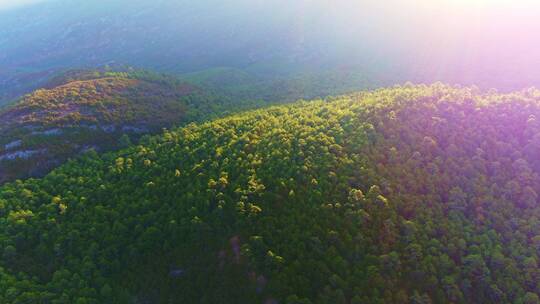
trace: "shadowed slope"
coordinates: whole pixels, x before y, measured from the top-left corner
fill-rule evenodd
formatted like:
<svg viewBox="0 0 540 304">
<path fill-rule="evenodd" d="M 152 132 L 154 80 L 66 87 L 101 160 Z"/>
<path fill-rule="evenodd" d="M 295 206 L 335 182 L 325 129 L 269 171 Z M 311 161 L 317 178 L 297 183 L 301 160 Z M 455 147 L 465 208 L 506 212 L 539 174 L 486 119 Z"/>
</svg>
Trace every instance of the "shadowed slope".
<svg viewBox="0 0 540 304">
<path fill-rule="evenodd" d="M 0 139 L 0 182 L 21 177 L 40 175 L 72 156 L 89 149 L 106 150 L 119 146 L 118 140 L 123 133 L 135 137 L 184 122 L 188 106 L 185 100 L 187 96 L 201 92 L 195 88 L 186 84 L 155 82 L 116 75 L 112 77 L 102 77 L 98 74 L 96 79 L 76 80 L 71 79 L 61 85 L 46 89 L 40 89 L 24 97 L 19 102 L 0 111 L 0 131 L 3 135 Z"/>
</svg>

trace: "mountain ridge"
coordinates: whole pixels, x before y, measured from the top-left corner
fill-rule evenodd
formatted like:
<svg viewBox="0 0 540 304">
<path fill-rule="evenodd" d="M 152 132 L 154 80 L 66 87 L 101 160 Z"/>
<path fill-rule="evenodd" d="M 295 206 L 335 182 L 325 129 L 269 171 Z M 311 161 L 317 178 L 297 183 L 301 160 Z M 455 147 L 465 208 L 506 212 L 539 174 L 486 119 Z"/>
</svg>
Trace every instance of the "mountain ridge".
<svg viewBox="0 0 540 304">
<path fill-rule="evenodd" d="M 0 266 L 1 299 L 9 302 L 41 300 L 92 303 L 172 302 L 177 303 L 440 303 L 538 303 L 538 271 L 540 167 L 534 152 L 540 147 L 540 91 L 532 90 L 509 94 L 484 93 L 474 88 L 457 88 L 438 84 L 430 86 L 403 86 L 245 112 L 207 122 L 169 130 L 120 151 L 103 154 L 90 153 L 59 168 L 44 178 L 6 184 L 0 188 L 0 210 L 7 218 L 0 223 L 3 257 Z"/>
</svg>

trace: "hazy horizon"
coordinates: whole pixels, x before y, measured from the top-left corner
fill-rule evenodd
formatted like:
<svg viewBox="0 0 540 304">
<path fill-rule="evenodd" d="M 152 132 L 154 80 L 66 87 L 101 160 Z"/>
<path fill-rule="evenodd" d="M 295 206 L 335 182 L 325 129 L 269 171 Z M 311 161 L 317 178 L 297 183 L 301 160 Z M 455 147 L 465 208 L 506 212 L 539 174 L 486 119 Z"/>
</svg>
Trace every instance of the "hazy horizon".
<svg viewBox="0 0 540 304">
<path fill-rule="evenodd" d="M 0 0 L 0 10 L 8 10 L 10 9 L 22 7 L 22 6 L 34 4 L 47 1 L 53 1 L 51 0 Z"/>
<path fill-rule="evenodd" d="M 391 0 L 383 2 L 373 0 L 353 1 L 300 0 L 296 1 L 235 0 L 225 3 L 215 0 L 191 1 L 132 1 L 120 0 L 106 1 L 50 0 L 36 8 L 27 1 L 0 1 L 0 7 L 27 5 L 17 10 L 2 10 L 0 24 L 0 47 L 4 47 L 4 54 L 0 54 L 0 69 L 22 71 L 75 66 L 95 66 L 113 62 L 178 73 L 193 72 L 216 67 L 232 67 L 260 73 L 295 74 L 305 71 L 313 71 L 346 69 L 373 79 L 386 79 L 385 84 L 409 81 L 430 83 L 440 81 L 452 84 L 472 85 L 509 91 L 540 85 L 540 45 L 534 36 L 540 29 L 540 5 L 533 1 L 485 0 L 463 1 Z"/>
</svg>

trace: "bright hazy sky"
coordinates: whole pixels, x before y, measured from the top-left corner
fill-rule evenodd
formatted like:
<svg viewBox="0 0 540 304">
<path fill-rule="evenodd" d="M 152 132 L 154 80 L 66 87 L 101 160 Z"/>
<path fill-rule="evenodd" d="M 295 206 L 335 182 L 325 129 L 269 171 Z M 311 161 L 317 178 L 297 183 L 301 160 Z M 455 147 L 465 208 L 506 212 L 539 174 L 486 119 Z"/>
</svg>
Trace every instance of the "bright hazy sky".
<svg viewBox="0 0 540 304">
<path fill-rule="evenodd" d="M 45 0 L 0 0 L 0 10 L 4 10 L 13 8 L 29 4 L 31 4 L 44 1 Z"/>
</svg>

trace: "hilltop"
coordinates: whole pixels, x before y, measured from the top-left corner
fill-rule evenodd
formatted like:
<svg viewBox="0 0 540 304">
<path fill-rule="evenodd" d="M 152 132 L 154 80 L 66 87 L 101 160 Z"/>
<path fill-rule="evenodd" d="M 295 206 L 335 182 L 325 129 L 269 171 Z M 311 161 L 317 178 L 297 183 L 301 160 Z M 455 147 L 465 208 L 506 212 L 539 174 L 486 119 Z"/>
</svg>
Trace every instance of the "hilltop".
<svg viewBox="0 0 540 304">
<path fill-rule="evenodd" d="M 0 183 L 18 178 L 33 176 L 40 176 L 72 157 L 91 149 L 105 151 L 127 146 L 131 140 L 135 140 L 145 134 L 158 132 L 162 129 L 209 117 L 232 107 L 224 105 L 229 101 L 173 78 L 141 71 L 123 72 L 109 72 L 94 70 L 78 70 L 66 72 L 49 79 L 43 88 L 25 96 L 15 103 L 0 110 Z"/>
<path fill-rule="evenodd" d="M 540 92 L 531 90 L 511 94 L 483 93 L 474 88 L 456 88 L 438 84 L 431 86 L 403 86 L 240 113 L 225 118 L 166 131 L 120 151 L 103 154 L 89 153 L 60 167 L 42 179 L 7 184 L 0 188 L 0 234 L 2 257 L 0 261 L 0 302 L 15 303 L 278 303 L 539 303 L 540 286 L 538 265 L 540 213 L 538 198 L 540 187 L 538 152 L 540 145 Z"/>
</svg>

